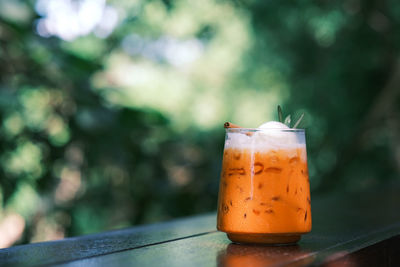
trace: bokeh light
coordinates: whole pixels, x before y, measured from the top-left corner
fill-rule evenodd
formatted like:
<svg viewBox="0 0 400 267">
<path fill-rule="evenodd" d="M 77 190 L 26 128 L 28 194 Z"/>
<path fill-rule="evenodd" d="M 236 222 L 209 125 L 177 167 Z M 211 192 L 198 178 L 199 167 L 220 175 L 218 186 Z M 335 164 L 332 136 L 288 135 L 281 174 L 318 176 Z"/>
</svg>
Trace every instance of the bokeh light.
<svg viewBox="0 0 400 267">
<path fill-rule="evenodd" d="M 113 31 L 118 22 L 118 13 L 116 9 L 109 5 L 106 5 L 106 0 L 84 0 L 80 1 L 74 0 L 37 0 L 35 9 L 37 13 L 42 16 L 37 22 L 36 30 L 39 35 L 44 37 L 57 36 L 65 40 L 71 41 L 80 36 L 84 36 L 92 32 L 94 32 L 98 37 L 105 38 Z"/>
</svg>

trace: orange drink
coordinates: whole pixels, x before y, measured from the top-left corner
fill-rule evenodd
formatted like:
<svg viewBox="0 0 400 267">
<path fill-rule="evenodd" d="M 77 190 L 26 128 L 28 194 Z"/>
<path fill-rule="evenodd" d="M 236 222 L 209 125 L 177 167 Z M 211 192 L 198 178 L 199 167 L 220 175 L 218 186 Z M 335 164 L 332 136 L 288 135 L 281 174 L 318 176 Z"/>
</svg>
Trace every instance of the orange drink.
<svg viewBox="0 0 400 267">
<path fill-rule="evenodd" d="M 217 229 L 226 233 L 231 241 L 242 243 L 253 243 L 276 244 L 293 243 L 299 241 L 300 235 L 311 231 L 311 213 L 310 192 L 304 130 L 294 129 L 255 129 L 231 128 L 226 130 L 226 136 L 219 192 L 217 224 Z"/>
</svg>

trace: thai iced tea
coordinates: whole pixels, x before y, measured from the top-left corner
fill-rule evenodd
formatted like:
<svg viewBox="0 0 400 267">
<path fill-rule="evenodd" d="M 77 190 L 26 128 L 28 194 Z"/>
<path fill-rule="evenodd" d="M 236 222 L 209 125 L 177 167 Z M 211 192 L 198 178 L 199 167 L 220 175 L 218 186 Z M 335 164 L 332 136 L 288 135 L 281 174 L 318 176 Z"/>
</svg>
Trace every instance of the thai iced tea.
<svg viewBox="0 0 400 267">
<path fill-rule="evenodd" d="M 305 139 L 304 130 L 290 129 L 273 129 L 253 130 L 240 128 L 242 129 L 227 129 L 223 160 L 219 194 L 217 228 L 221 231 L 226 232 L 231 241 L 249 243 L 289 243 L 296 242 L 300 239 L 300 235 L 309 232 L 311 228 L 311 208 Z"/>
</svg>

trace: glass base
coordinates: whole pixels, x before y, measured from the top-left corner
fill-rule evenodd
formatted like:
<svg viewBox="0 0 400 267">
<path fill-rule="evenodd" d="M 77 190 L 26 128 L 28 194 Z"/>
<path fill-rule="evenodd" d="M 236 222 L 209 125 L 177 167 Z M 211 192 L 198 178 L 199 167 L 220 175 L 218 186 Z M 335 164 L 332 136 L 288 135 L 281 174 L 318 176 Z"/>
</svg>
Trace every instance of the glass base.
<svg viewBox="0 0 400 267">
<path fill-rule="evenodd" d="M 262 244 L 273 245 L 288 245 L 297 243 L 300 240 L 301 236 L 300 234 L 258 234 L 238 233 L 227 233 L 228 238 L 233 242 L 238 243 Z"/>
</svg>

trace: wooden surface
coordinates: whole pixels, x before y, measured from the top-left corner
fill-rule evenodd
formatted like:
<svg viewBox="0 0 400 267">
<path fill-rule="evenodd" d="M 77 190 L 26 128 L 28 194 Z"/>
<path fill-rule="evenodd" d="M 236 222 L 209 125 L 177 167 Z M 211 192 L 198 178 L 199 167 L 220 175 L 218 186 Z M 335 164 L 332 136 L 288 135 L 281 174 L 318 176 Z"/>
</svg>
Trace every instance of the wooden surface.
<svg viewBox="0 0 400 267">
<path fill-rule="evenodd" d="M 0 250 L 0 266 L 169 266 L 334 266 L 369 266 L 375 266 L 378 262 L 382 266 L 400 266 L 400 201 L 399 186 L 393 185 L 367 192 L 349 195 L 312 196 L 312 209 L 313 229 L 311 233 L 302 237 L 301 241 L 296 246 L 257 246 L 233 244 L 227 239 L 225 234 L 215 230 L 215 213 L 168 222 L 73 238 L 57 241 L 17 246 L 11 248 Z"/>
</svg>

